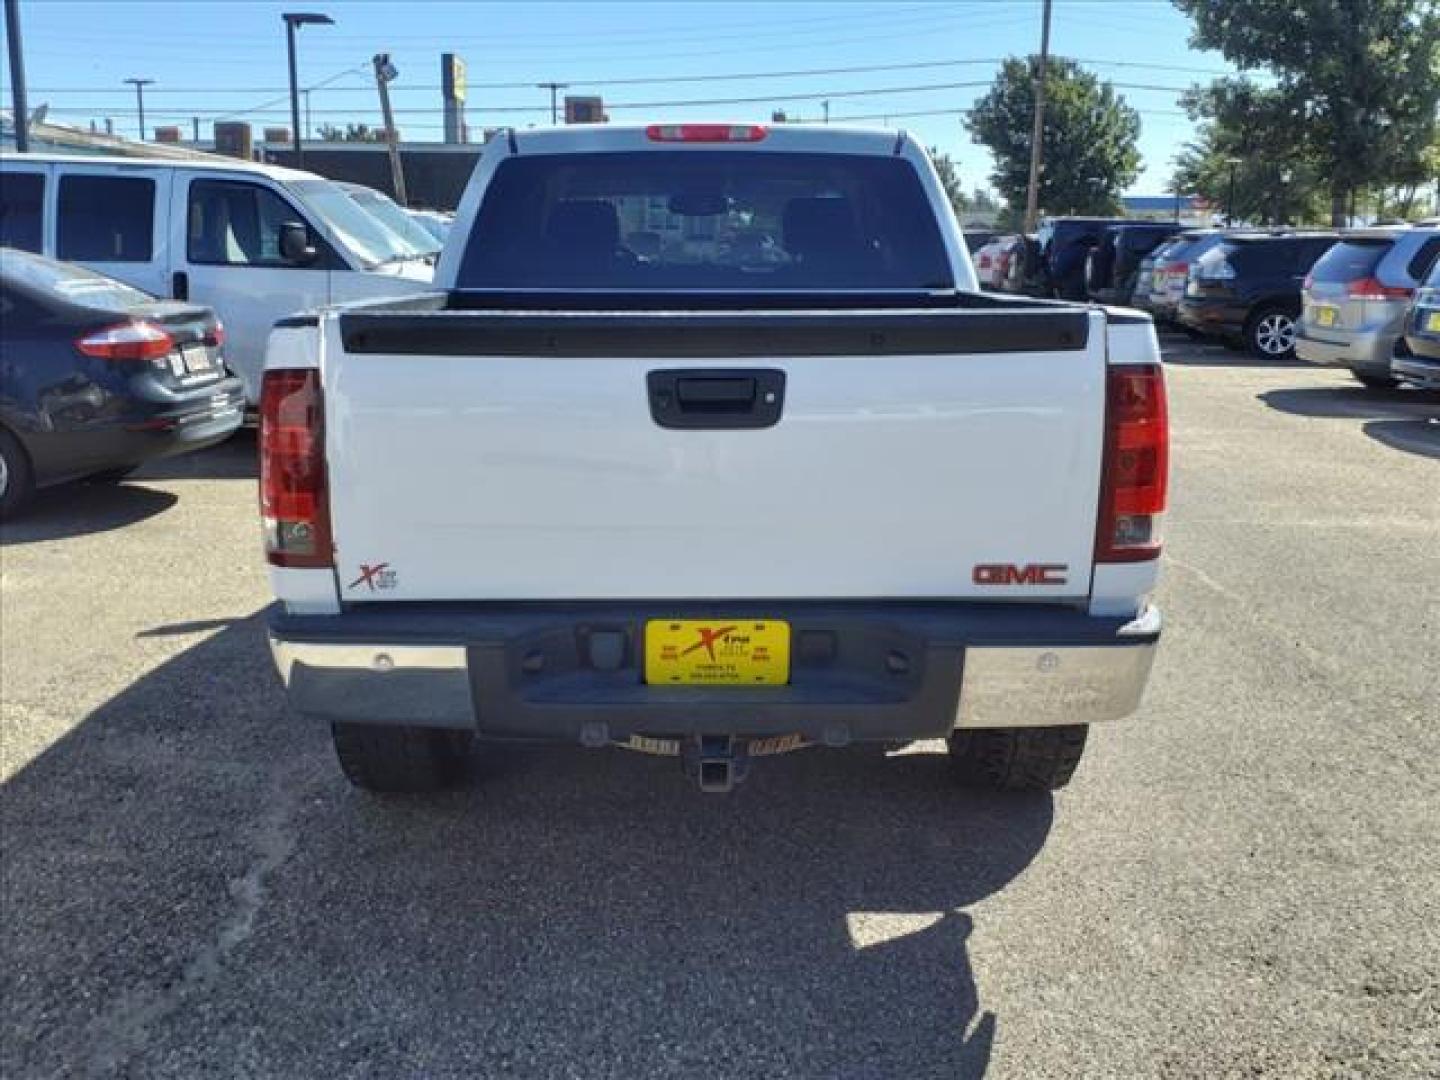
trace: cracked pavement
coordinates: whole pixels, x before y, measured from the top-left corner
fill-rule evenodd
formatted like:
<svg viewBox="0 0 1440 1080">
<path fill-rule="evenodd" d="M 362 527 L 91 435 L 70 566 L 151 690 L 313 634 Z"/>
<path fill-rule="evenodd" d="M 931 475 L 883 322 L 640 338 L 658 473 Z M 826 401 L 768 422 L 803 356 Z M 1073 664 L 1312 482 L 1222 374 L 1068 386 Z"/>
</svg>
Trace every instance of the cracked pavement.
<svg viewBox="0 0 1440 1080">
<path fill-rule="evenodd" d="M 0 574 L 0 828 L 0 1073 L 7 1077 L 1131 1077 L 1431 1077 L 1440 1074 L 1440 705 L 1440 396 L 1362 391 L 1337 371 L 1255 365 L 1220 348 L 1167 338 L 1176 469 L 1163 588 L 1167 634 L 1142 714 L 1094 733 L 1075 782 L 1054 798 L 1007 798 L 954 791 L 937 744 L 896 753 L 819 751 L 763 762 L 732 798 L 701 797 L 668 761 L 566 748 L 517 748 L 486 754 L 470 787 L 438 797 L 378 799 L 345 786 L 322 729 L 286 712 L 265 648 L 259 612 L 267 602 L 255 516 L 251 439 L 155 466 L 123 487 L 76 486 L 45 493 L 31 517 L 4 527 Z"/>
</svg>

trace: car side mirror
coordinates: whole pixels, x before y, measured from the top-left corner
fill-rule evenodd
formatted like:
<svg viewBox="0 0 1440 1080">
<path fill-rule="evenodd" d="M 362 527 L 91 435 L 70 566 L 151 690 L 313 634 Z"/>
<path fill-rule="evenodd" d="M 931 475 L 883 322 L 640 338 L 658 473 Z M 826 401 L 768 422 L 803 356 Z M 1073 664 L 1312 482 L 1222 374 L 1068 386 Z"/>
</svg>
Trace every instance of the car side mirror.
<svg viewBox="0 0 1440 1080">
<path fill-rule="evenodd" d="M 285 261 L 297 265 L 307 265 L 315 261 L 318 256 L 318 250 L 310 241 L 309 230 L 303 222 L 291 221 L 281 225 L 280 244 L 280 252 Z"/>
</svg>

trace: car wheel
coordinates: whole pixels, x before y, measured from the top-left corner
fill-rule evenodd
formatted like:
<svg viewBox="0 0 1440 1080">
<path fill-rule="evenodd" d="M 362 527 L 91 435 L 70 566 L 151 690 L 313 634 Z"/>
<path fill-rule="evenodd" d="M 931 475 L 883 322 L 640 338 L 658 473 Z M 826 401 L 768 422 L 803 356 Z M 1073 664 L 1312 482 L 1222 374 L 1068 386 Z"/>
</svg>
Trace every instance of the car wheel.
<svg viewBox="0 0 1440 1080">
<path fill-rule="evenodd" d="M 1295 315 L 1292 311 L 1277 307 L 1266 307 L 1253 315 L 1248 325 L 1247 340 L 1252 353 L 1262 359 L 1279 361 L 1293 359 L 1297 327 Z"/>
<path fill-rule="evenodd" d="M 962 786 L 1017 791 L 1053 791 L 1065 786 L 1072 777 L 1082 757 L 1088 731 L 1086 724 L 1065 726 L 958 730 L 948 739 L 950 758 L 956 779 Z"/>
<path fill-rule="evenodd" d="M 34 479 L 33 470 L 25 449 L 10 432 L 0 428 L 0 518 L 8 519 L 19 514 L 34 495 Z"/>
<path fill-rule="evenodd" d="M 1373 375 L 1352 371 L 1351 373 L 1356 380 L 1366 387 L 1372 389 L 1393 389 L 1399 386 L 1399 380 L 1391 376 Z"/>
<path fill-rule="evenodd" d="M 341 768 L 351 783 L 367 790 L 378 792 L 413 793 L 433 791 L 452 786 L 463 778 L 468 768 L 473 732 L 448 729 L 349 723 L 332 723 L 332 737 Z"/>
</svg>

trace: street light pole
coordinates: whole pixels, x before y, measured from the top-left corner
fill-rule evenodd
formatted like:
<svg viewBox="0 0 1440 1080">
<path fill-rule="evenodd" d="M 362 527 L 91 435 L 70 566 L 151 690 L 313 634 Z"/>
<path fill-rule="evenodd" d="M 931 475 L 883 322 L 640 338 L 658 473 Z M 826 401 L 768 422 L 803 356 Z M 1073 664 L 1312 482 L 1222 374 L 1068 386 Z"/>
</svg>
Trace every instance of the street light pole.
<svg viewBox="0 0 1440 1080">
<path fill-rule="evenodd" d="M 1235 180 L 1236 166 L 1241 163 L 1241 159 L 1237 157 L 1230 157 L 1225 160 L 1229 168 L 1228 190 L 1226 206 L 1226 228 L 1233 226 L 1235 188 Z"/>
<path fill-rule="evenodd" d="M 146 133 L 143 99 L 143 88 L 154 83 L 155 80 L 148 78 L 127 78 L 123 80 L 126 84 L 134 85 L 136 93 L 139 133 L 139 138 L 141 142 L 145 141 L 145 131 Z"/>
<path fill-rule="evenodd" d="M 551 121 L 552 125 L 558 124 L 558 90 L 568 89 L 569 84 L 554 82 L 543 82 L 536 85 L 538 88 L 550 90 L 550 101 Z"/>
<path fill-rule="evenodd" d="M 334 21 L 329 15 L 309 13 L 283 13 L 282 18 L 286 25 L 290 99 L 292 119 L 292 143 L 295 157 L 294 168 L 303 168 L 303 153 L 300 117 L 295 35 L 299 27 L 306 25 L 333 25 Z"/>
</svg>

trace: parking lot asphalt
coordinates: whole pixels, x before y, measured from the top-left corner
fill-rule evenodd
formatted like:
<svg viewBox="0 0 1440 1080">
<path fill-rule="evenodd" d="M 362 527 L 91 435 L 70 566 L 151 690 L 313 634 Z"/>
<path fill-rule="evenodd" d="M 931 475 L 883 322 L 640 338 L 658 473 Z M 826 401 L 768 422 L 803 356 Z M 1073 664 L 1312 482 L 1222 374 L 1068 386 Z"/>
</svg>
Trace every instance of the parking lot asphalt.
<svg viewBox="0 0 1440 1080">
<path fill-rule="evenodd" d="M 253 438 L 155 466 L 125 485 L 55 489 L 2 534 L 0 620 L 4 771 L 0 1073 L 7 1077 L 1070 1077 L 1436 1077 L 1440 1063 L 1440 395 L 1365 391 L 1339 372 L 1270 364 L 1167 338 L 1175 466 L 1163 588 L 1167 632 L 1145 707 L 1134 719 L 1094 731 L 1077 779 L 1054 798 L 966 794 L 951 787 L 939 743 L 896 752 L 817 751 L 764 762 L 732 797 L 701 796 L 667 760 L 576 749 L 506 749 L 483 758 L 474 784 L 444 796 L 385 800 L 348 788 L 319 726 L 287 713 L 265 647 L 259 613 L 267 601 L 254 504 Z"/>
</svg>

